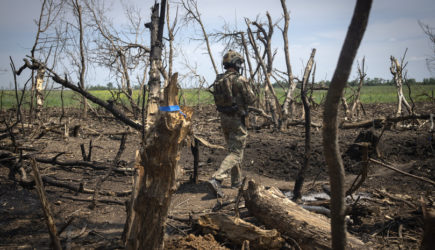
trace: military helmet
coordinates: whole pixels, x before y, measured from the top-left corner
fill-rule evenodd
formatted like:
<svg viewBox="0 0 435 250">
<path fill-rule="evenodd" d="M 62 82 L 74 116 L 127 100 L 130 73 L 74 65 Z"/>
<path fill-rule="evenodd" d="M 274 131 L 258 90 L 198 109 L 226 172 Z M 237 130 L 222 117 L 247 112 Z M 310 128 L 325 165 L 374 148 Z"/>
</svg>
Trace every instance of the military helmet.
<svg viewBox="0 0 435 250">
<path fill-rule="evenodd" d="M 231 50 L 230 50 L 224 55 L 223 59 L 223 63 L 222 63 L 225 67 L 225 68 L 233 66 L 237 68 L 237 69 L 241 68 L 241 64 L 245 63 L 244 62 L 242 55 L 235 51 Z"/>
</svg>

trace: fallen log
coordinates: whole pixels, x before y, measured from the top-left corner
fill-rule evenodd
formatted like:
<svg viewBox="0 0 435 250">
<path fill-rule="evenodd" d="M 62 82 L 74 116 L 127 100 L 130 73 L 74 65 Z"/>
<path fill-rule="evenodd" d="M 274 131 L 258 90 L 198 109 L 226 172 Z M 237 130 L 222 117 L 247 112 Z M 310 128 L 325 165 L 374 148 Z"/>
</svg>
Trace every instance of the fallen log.
<svg viewBox="0 0 435 250">
<path fill-rule="evenodd" d="M 57 250 L 61 250 L 62 249 L 60 240 L 58 236 L 57 229 L 54 221 L 53 214 L 51 210 L 50 205 L 47 199 L 45 191 L 41 177 L 38 168 L 34 159 L 32 159 L 32 163 L 31 165 L 33 170 L 34 178 L 36 185 L 36 189 L 41 202 L 41 203 L 45 217 L 47 226 L 48 227 L 51 240 L 52 247 Z"/>
<path fill-rule="evenodd" d="M 234 244 L 241 246 L 247 240 L 252 248 L 253 249 L 280 249 L 284 243 L 284 239 L 282 238 L 277 230 L 265 230 L 258 227 L 239 218 L 219 213 L 214 213 L 201 216 L 197 221 L 199 226 L 201 227 L 204 234 L 211 234 L 219 236 L 229 240 Z"/>
<path fill-rule="evenodd" d="M 331 249 L 331 229 L 330 220 L 324 216 L 310 212 L 304 209 L 284 196 L 277 188 L 271 188 L 268 190 L 251 180 L 248 184 L 248 189 L 244 191 L 245 204 L 251 214 L 263 223 L 270 228 L 275 228 L 281 233 L 295 240 L 302 249 Z M 363 242 L 348 233 L 347 248 L 352 249 L 367 249 Z"/>
<path fill-rule="evenodd" d="M 44 184 L 63 188 L 76 192 L 88 194 L 94 194 L 95 190 L 84 187 L 81 183 L 79 184 L 72 183 L 70 182 L 60 181 L 48 176 L 42 176 L 42 180 Z M 131 194 L 131 190 L 128 190 L 124 191 L 98 191 L 99 195 L 106 196 L 126 197 L 130 195 Z"/>
<path fill-rule="evenodd" d="M 287 128 L 294 126 L 303 125 L 304 127 L 306 123 L 305 120 L 292 120 L 287 123 Z M 322 126 L 322 124 L 313 122 L 311 122 L 311 127 L 317 128 L 321 128 Z"/>
<path fill-rule="evenodd" d="M 62 167 L 84 167 L 91 168 L 95 170 L 105 170 L 109 169 L 108 163 L 102 162 L 93 161 L 73 160 L 67 160 L 61 161 L 56 159 L 61 155 L 66 153 L 62 152 L 51 158 L 34 157 L 35 154 L 27 154 L 22 156 L 23 159 L 29 159 L 34 158 L 38 163 L 42 163 L 61 166 Z M 0 162 L 17 158 L 19 157 L 16 154 L 12 153 L 7 156 L 3 157 L 5 150 L 0 150 Z M 124 174 L 127 172 L 134 172 L 134 168 L 116 167 L 112 169 L 115 172 Z"/>
<path fill-rule="evenodd" d="M 370 158 L 369 157 L 369 161 L 370 161 L 377 164 L 392 170 L 394 171 L 402 174 L 419 180 L 433 185 L 435 186 L 435 182 L 429 179 L 411 174 L 396 168 L 392 166 L 377 160 Z"/>
<path fill-rule="evenodd" d="M 200 142 L 206 147 L 216 149 L 223 149 L 224 151 L 225 147 L 224 146 L 218 145 L 213 144 L 209 142 L 203 138 L 197 135 L 193 135 L 194 139 L 198 140 Z"/>
</svg>

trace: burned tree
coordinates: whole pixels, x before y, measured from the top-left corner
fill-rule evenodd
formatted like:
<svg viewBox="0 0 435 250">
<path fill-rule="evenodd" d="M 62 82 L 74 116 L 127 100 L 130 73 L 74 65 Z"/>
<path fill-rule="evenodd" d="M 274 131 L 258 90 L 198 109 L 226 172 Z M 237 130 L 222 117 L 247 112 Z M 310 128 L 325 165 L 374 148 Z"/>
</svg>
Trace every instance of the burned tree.
<svg viewBox="0 0 435 250">
<path fill-rule="evenodd" d="M 404 70 L 407 64 L 405 63 L 404 65 L 404 59 L 406 54 L 406 50 L 401 60 L 401 62 L 400 62 L 393 56 L 390 57 L 391 64 L 390 71 L 394 78 L 394 81 L 396 85 L 397 91 L 398 104 L 396 112 L 397 117 L 401 116 L 402 112 L 402 105 L 404 105 L 407 110 L 409 114 L 412 114 L 412 109 L 408 102 L 407 101 L 403 93 L 403 78 Z"/>
<path fill-rule="evenodd" d="M 150 52 L 149 48 L 139 43 L 138 39 L 143 31 L 142 24 L 142 20 L 138 11 L 133 8 L 126 8 L 126 12 L 129 19 L 129 28 L 131 33 L 134 34 L 135 39 L 131 41 L 123 33 L 116 30 L 106 15 L 103 7 L 93 2 L 86 2 L 87 11 L 90 13 L 90 19 L 88 25 L 98 31 L 95 41 L 96 50 L 94 52 L 93 61 L 104 66 L 119 77 L 120 85 L 119 92 L 126 96 L 131 108 L 134 118 L 138 119 L 140 112 L 139 104 L 133 99 L 133 89 L 134 77 L 133 72 L 142 70 L 146 72 L 148 66 L 147 57 Z M 145 78 L 145 74 L 141 80 L 138 72 L 138 82 L 141 88 L 143 88 Z"/>
<path fill-rule="evenodd" d="M 430 57 L 426 59 L 426 63 L 429 70 L 430 71 L 434 70 L 435 68 L 435 36 L 434 27 L 429 26 L 429 25 L 419 21 L 419 24 L 424 33 L 426 34 L 430 41 L 432 45 L 433 53 Z"/>
<path fill-rule="evenodd" d="M 323 145 L 325 160 L 328 166 L 331 190 L 331 219 L 332 249 L 345 249 L 347 240 L 346 233 L 345 217 L 344 188 L 344 167 L 340 152 L 338 141 L 338 106 L 349 76 L 355 55 L 360 44 L 366 28 L 371 7 L 372 1 L 358 0 L 355 7 L 351 23 L 349 27 L 331 83 L 330 87 L 327 94 L 323 116 L 323 125 L 322 129 L 323 139 Z"/>
<path fill-rule="evenodd" d="M 359 75 L 358 82 L 358 86 L 355 94 L 354 95 L 352 106 L 350 109 L 350 119 L 354 121 L 354 118 L 359 119 L 361 110 L 364 111 L 362 104 L 360 100 L 361 90 L 364 83 L 365 78 L 367 74 L 366 75 L 365 62 L 365 56 L 362 60 L 361 64 L 357 62 L 358 74 Z"/>
<path fill-rule="evenodd" d="M 286 127 L 286 121 L 290 115 L 294 115 L 295 109 L 295 105 L 293 97 L 294 90 L 296 89 L 296 83 L 293 76 L 290 60 L 289 44 L 288 39 L 288 31 L 290 16 L 286 6 L 285 0 L 281 0 L 281 4 L 283 9 L 284 17 L 284 27 L 281 29 L 283 37 L 284 43 L 284 48 L 287 73 L 287 77 L 289 85 L 283 104 L 283 116 L 284 120 L 283 123 L 283 127 Z"/>
<path fill-rule="evenodd" d="M 127 249 L 163 249 L 163 239 L 165 228 L 167 215 L 172 195 L 176 189 L 176 180 L 177 164 L 179 157 L 180 144 L 190 131 L 190 119 L 192 112 L 188 110 L 183 110 L 183 114 L 176 112 L 160 112 L 155 122 L 149 129 L 148 135 L 140 154 L 137 166 L 139 171 L 135 188 L 137 196 L 132 205 L 134 211 L 132 215 L 132 222 L 127 239 Z M 165 99 L 162 104 L 165 106 L 172 106 L 178 104 L 177 74 L 175 74 L 168 85 L 165 89 Z"/>
<path fill-rule="evenodd" d="M 208 35 L 203 24 L 200 13 L 198 9 L 197 2 L 196 0 L 183 0 L 181 3 L 183 7 L 187 13 L 185 17 L 185 21 L 188 22 L 193 21 L 197 22 L 201 29 L 203 38 L 206 44 L 208 54 L 214 70 L 216 74 L 218 74 L 218 70 L 212 53 Z"/>
<path fill-rule="evenodd" d="M 44 88 L 44 87 L 45 67 L 40 67 L 37 71 L 35 88 L 36 104 L 36 115 L 39 116 L 41 110 L 42 110 L 44 103 L 44 92 L 43 94 Z"/>
<path fill-rule="evenodd" d="M 252 22 L 248 19 L 245 19 L 249 41 L 255 53 L 255 57 L 257 61 L 257 63 L 264 73 L 265 89 L 264 89 L 266 105 L 267 110 L 270 111 L 275 127 L 279 128 L 282 117 L 280 104 L 273 87 L 270 78 L 272 73 L 273 61 L 273 56 L 271 48 L 271 40 L 273 32 L 273 26 L 271 18 L 269 13 L 265 13 L 268 19 L 268 32 L 264 29 L 263 25 L 258 22 Z M 255 38 L 254 37 L 254 33 L 249 26 L 253 25 L 257 27 L 257 32 L 256 30 L 257 37 L 263 44 L 265 48 L 265 55 L 267 55 L 267 64 L 265 63 L 263 58 L 260 54 L 260 51 Z"/>
<path fill-rule="evenodd" d="M 34 43 L 30 51 L 30 56 L 33 58 L 43 58 L 44 62 L 47 63 L 48 59 L 51 55 L 53 46 L 50 44 L 52 39 L 49 30 L 54 24 L 63 7 L 64 3 L 63 1 L 47 0 L 43 0 L 41 6 L 40 14 L 36 23 L 37 25 L 37 30 Z M 44 85 L 45 69 L 42 67 L 36 70 L 37 72 L 35 77 L 34 71 L 32 71 L 32 84 L 30 98 L 29 118 L 32 119 L 34 110 L 38 118 L 44 104 L 44 91 L 45 87 Z M 36 99 L 36 110 L 34 107 L 35 97 Z M 59 38 L 55 38 L 56 42 L 59 42 Z M 57 55 L 55 54 L 53 57 L 55 61 Z M 44 54 L 48 49 L 48 52 L 45 56 Z"/>
<path fill-rule="evenodd" d="M 166 1 L 164 0 L 162 4 L 159 17 L 159 6 L 157 3 L 152 9 L 151 22 L 144 24 L 150 31 L 151 39 L 150 66 L 148 87 L 149 89 L 148 100 L 146 109 L 146 113 L 145 132 L 149 130 L 149 129 L 156 119 L 158 112 L 159 103 L 160 95 L 160 69 L 162 64 L 161 55 L 162 57 L 163 37 L 164 21 L 165 17 Z"/>
<path fill-rule="evenodd" d="M 309 60 L 306 66 L 302 82 L 301 89 L 301 98 L 303 103 L 305 116 L 305 149 L 303 165 L 301 167 L 298 173 L 293 191 L 294 197 L 293 195 L 293 200 L 297 200 L 301 198 L 301 192 L 305 177 L 305 172 L 308 167 L 311 153 L 311 119 L 310 106 L 309 101 L 307 96 L 308 88 L 307 86 L 309 81 L 309 77 L 314 63 L 314 57 L 317 49 L 313 49 Z"/>
<path fill-rule="evenodd" d="M 79 34 L 79 43 L 80 59 L 80 63 L 76 66 L 78 66 L 79 78 L 79 87 L 83 89 L 85 88 L 85 84 L 86 62 L 85 51 L 84 36 L 83 17 L 82 7 L 79 3 L 78 0 L 74 0 L 73 3 L 74 12 L 77 18 Z M 87 117 L 87 101 L 85 97 L 82 97 L 82 117 L 85 118 Z"/>
</svg>

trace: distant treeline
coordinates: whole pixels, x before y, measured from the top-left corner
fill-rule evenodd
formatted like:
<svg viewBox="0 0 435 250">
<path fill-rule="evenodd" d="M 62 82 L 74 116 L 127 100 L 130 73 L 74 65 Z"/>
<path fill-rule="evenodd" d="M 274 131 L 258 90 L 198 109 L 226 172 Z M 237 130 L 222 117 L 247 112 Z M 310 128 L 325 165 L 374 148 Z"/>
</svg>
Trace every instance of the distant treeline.
<svg viewBox="0 0 435 250">
<path fill-rule="evenodd" d="M 92 85 L 87 87 L 88 90 L 116 90 L 120 88 L 120 86 L 117 86 L 110 82 L 105 85 L 106 86 L 102 85 Z M 140 86 L 138 85 L 136 85 L 132 87 L 134 88 L 132 89 L 136 90 L 140 89 Z"/>
<path fill-rule="evenodd" d="M 378 78 L 376 77 L 374 78 L 366 78 L 364 81 L 364 85 L 367 86 L 377 86 L 381 85 L 385 86 L 390 85 L 395 85 L 395 84 L 393 79 L 387 80 L 382 78 Z M 413 78 L 409 78 L 404 82 L 413 85 L 435 85 L 435 78 L 424 78 L 421 82 L 415 81 L 417 80 Z M 274 87 L 288 87 L 288 83 L 283 81 L 273 83 Z M 356 86 L 359 84 L 359 80 L 355 79 L 355 80 L 348 82 L 349 86 Z M 318 84 L 324 86 L 329 86 L 331 82 L 329 81 L 320 81 L 315 84 Z"/>
<path fill-rule="evenodd" d="M 376 78 L 366 78 L 364 82 L 364 86 L 377 86 L 381 85 L 385 86 L 390 85 L 395 85 L 394 80 L 390 79 L 390 80 L 374 77 Z M 413 78 L 410 78 L 405 81 L 409 84 L 414 85 L 435 85 L 435 78 L 424 78 L 420 83 Z M 120 87 L 114 85 L 114 84 L 110 82 L 104 86 L 105 85 L 100 85 L 88 86 L 88 90 L 116 90 Z M 284 81 L 274 82 L 273 86 L 276 88 L 284 87 L 288 87 L 288 83 Z M 329 86 L 331 81 L 320 81 L 315 83 L 323 86 Z M 358 86 L 358 79 L 348 82 L 349 86 Z M 136 90 L 140 89 L 140 85 L 135 85 L 132 89 Z"/>
</svg>

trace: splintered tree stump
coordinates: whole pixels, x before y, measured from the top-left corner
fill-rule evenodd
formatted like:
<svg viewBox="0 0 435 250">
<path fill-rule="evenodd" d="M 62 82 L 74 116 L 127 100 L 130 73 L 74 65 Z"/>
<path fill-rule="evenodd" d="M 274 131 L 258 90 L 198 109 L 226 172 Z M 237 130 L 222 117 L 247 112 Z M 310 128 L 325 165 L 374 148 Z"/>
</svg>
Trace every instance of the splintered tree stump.
<svg viewBox="0 0 435 250">
<path fill-rule="evenodd" d="M 172 195 L 176 189 L 177 163 L 180 157 L 180 151 L 181 143 L 186 137 L 190 131 L 192 110 L 182 109 L 183 114 L 178 111 L 170 112 L 158 112 L 155 123 L 151 127 L 143 143 L 136 166 L 138 169 L 138 175 L 135 188 L 137 195 L 132 205 L 133 209 L 132 214 L 132 224 L 127 235 L 127 249 L 163 249 L 163 240 L 167 215 Z M 162 106 L 169 106 L 178 105 L 177 99 L 178 95 L 177 80 L 177 74 L 174 74 L 164 92 L 165 96 Z"/>
<path fill-rule="evenodd" d="M 357 137 L 352 145 L 346 150 L 345 155 L 347 155 L 352 159 L 356 160 L 361 161 L 363 157 L 362 154 L 362 147 L 368 146 L 368 156 L 371 157 L 375 156 L 378 157 L 382 154 L 379 148 L 380 136 L 376 133 L 374 129 L 367 129 L 369 130 L 365 130 L 361 131 Z"/>
<path fill-rule="evenodd" d="M 244 191 L 245 204 L 249 211 L 254 216 L 268 227 L 277 229 L 281 233 L 295 240 L 302 249 L 331 249 L 331 229 L 330 220 L 326 217 L 322 215 L 316 214 L 304 209 L 284 196 L 277 188 L 271 188 L 267 190 L 263 187 L 251 180 L 248 185 L 248 189 Z M 348 233 L 347 248 L 352 249 L 367 249 L 363 242 Z"/>
<path fill-rule="evenodd" d="M 245 241 L 249 241 L 250 246 L 253 249 L 280 249 L 284 243 L 284 239 L 282 238 L 277 230 L 265 230 L 258 227 L 239 218 L 223 214 L 215 213 L 213 214 L 209 214 L 202 216 L 198 219 L 198 225 L 201 227 L 204 234 L 210 233 L 229 240 L 233 243 L 239 246 L 243 245 Z"/>
</svg>

